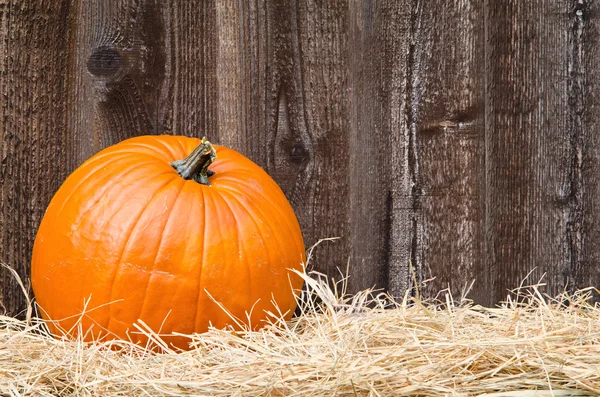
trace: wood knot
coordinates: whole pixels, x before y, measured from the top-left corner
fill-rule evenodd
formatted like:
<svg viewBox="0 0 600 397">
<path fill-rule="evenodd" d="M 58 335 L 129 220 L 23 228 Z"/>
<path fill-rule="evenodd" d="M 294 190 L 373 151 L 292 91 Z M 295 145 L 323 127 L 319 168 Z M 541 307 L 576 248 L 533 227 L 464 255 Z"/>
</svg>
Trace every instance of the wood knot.
<svg viewBox="0 0 600 397">
<path fill-rule="evenodd" d="M 94 76 L 103 77 L 109 77 L 114 75 L 122 67 L 122 57 L 116 49 L 109 47 L 100 47 L 95 49 L 89 58 L 87 64 L 88 71 Z"/>
<path fill-rule="evenodd" d="M 288 147 L 289 158 L 292 163 L 298 164 L 302 164 L 309 160 L 309 152 L 301 142 L 296 142 Z"/>
</svg>

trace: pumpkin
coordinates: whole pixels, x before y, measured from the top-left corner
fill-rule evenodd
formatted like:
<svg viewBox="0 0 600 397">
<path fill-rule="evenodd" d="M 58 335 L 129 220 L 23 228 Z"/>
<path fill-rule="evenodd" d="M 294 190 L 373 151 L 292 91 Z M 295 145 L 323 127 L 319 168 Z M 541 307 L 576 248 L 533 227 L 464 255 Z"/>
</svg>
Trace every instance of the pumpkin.
<svg viewBox="0 0 600 397">
<path fill-rule="evenodd" d="M 210 325 L 219 328 L 244 324 L 252 329 L 261 328 L 270 313 L 283 313 L 285 319 L 290 319 L 303 278 L 291 269 L 302 272 L 305 260 L 305 251 L 300 228 L 292 208 L 279 187 L 260 167 L 236 151 L 200 139 L 178 136 L 141 136 L 126 140 L 103 150 L 86 161 L 68 177 L 52 199 L 38 229 L 32 253 L 31 281 L 38 306 L 52 333 L 89 340 L 118 338 L 146 344 L 147 340 L 133 325 L 140 320 L 174 346 L 186 349 L 190 339 L 172 333 L 191 334 L 205 332 Z"/>
</svg>

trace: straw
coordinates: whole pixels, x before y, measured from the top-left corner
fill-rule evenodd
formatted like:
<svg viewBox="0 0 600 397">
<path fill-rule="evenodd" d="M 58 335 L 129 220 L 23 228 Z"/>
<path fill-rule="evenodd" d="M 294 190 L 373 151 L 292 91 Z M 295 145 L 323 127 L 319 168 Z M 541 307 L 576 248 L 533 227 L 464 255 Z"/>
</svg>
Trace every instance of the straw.
<svg viewBox="0 0 600 397">
<path fill-rule="evenodd" d="M 178 352 L 167 347 L 158 352 L 123 341 L 87 343 L 57 339 L 48 334 L 41 320 L 34 317 L 24 321 L 5 316 L 0 316 L 0 394 L 4 396 L 290 396 L 386 396 L 393 395 L 416 396 L 584 396 L 600 394 L 600 309 L 592 302 L 593 288 L 553 297 L 544 296 L 542 284 L 523 286 L 512 292 L 504 303 L 494 308 L 481 307 L 464 298 L 455 300 L 448 291 L 441 291 L 438 300 L 418 300 L 408 295 L 399 301 L 371 289 L 351 296 L 338 296 L 346 287 L 333 284 L 322 274 L 312 273 L 305 277 L 307 292 L 301 301 L 301 315 L 285 323 L 277 313 L 272 313 L 271 324 L 259 331 L 210 330 L 203 334 L 189 335 L 192 351 Z M 135 326 L 159 346 L 164 342 L 141 322 Z"/>
</svg>

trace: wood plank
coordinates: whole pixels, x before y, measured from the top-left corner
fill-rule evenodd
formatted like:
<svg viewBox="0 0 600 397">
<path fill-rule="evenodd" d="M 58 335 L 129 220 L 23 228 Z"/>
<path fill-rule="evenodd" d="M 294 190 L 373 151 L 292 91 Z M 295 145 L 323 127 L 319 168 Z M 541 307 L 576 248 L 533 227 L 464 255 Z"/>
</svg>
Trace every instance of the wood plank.
<svg viewBox="0 0 600 397">
<path fill-rule="evenodd" d="M 414 189 L 418 228 L 415 266 L 424 279 L 433 278 L 426 291 L 430 296 L 448 287 L 456 297 L 463 295 L 470 284 L 475 281 L 469 297 L 480 303 L 492 304 L 487 288 L 489 276 L 484 253 L 485 144 L 485 109 L 484 4 L 480 1 L 446 0 L 431 4 L 425 1 L 415 3 L 410 65 L 411 70 L 409 127 L 416 138 L 416 166 L 418 173 Z"/>
<path fill-rule="evenodd" d="M 488 2 L 486 18 L 487 36 L 486 49 L 487 91 L 486 124 L 486 176 L 487 180 L 486 209 L 487 232 L 486 247 L 490 269 L 490 290 L 493 302 L 506 297 L 507 290 L 518 286 L 529 272 L 533 272 L 528 282 L 538 282 L 546 273 L 545 281 L 550 284 L 549 293 L 557 293 L 568 283 L 572 284 L 573 266 L 579 262 L 579 240 L 581 236 L 581 198 L 579 168 L 581 146 L 578 132 L 572 116 L 577 103 L 572 100 L 574 86 L 569 86 L 569 80 L 575 78 L 569 70 L 570 59 L 579 51 L 570 42 L 575 20 L 573 10 L 563 2 L 531 1 L 512 1 L 508 2 Z"/>
<path fill-rule="evenodd" d="M 349 164 L 347 154 L 349 144 L 347 130 L 346 99 L 344 86 L 346 75 L 346 29 L 347 23 L 346 2 L 337 0 L 326 2 L 310 0 L 293 2 L 296 14 L 291 21 L 291 37 L 294 48 L 296 93 L 302 101 L 299 106 L 289 106 L 290 115 L 296 114 L 303 119 L 305 130 L 300 141 L 309 155 L 303 178 L 297 178 L 291 192 L 292 203 L 301 218 L 301 225 L 308 238 L 306 243 L 311 246 L 318 238 L 341 237 L 339 242 L 322 244 L 315 252 L 313 268 L 333 276 L 341 274 L 335 269 L 344 270 L 350 253 L 349 228 Z M 294 97 L 290 96 L 287 101 L 291 104 Z"/>
<path fill-rule="evenodd" d="M 569 171 L 571 180 L 569 221 L 567 231 L 570 255 L 570 285 L 580 289 L 590 286 L 598 288 L 600 284 L 600 137 L 598 133 L 600 129 L 600 91 L 597 83 L 600 79 L 600 24 L 597 18 L 600 13 L 600 4 L 591 2 L 577 1 L 568 11 L 568 33 L 567 38 L 569 45 L 568 72 L 568 109 L 567 128 L 571 150 Z"/>
<path fill-rule="evenodd" d="M 350 165 L 349 194 L 349 217 L 350 289 L 351 293 L 369 287 L 387 288 L 394 296 L 402 296 L 411 283 L 409 264 L 414 258 L 414 241 L 416 234 L 412 187 L 415 171 L 409 161 L 414 148 L 408 123 L 410 79 L 409 52 L 412 13 L 410 1 L 386 2 L 373 2 L 351 1 L 350 5 L 349 36 L 347 45 L 349 116 L 349 145 L 348 149 Z"/>
<path fill-rule="evenodd" d="M 0 2 L 0 118 L 0 145 L 2 152 L 0 167 L 0 260 L 17 270 L 24 282 L 28 280 L 32 246 L 36 230 L 50 198 L 76 161 L 73 138 L 68 128 L 68 92 L 71 82 L 65 82 L 64 75 L 71 68 L 71 59 L 65 55 L 73 33 L 70 18 L 70 3 L 40 0 L 27 2 L 17 1 Z M 17 314 L 26 308 L 25 297 L 11 274 L 4 269 L 0 269 L 0 301 L 9 314 Z"/>
<path fill-rule="evenodd" d="M 215 79 L 210 79 L 210 72 L 214 72 L 214 52 L 212 34 L 205 32 L 214 30 L 214 10 L 206 3 L 196 6 L 188 2 L 176 2 L 169 4 L 152 0 L 122 0 L 109 3 L 82 1 L 72 17 L 78 21 L 75 48 L 77 70 L 76 75 L 78 88 L 73 98 L 77 131 L 93 130 L 94 142 L 81 142 L 82 147 L 89 147 L 88 157 L 105 147 L 135 135 L 172 133 L 196 136 L 207 135 L 212 138 L 216 136 L 216 101 L 208 98 L 216 98 Z"/>
</svg>

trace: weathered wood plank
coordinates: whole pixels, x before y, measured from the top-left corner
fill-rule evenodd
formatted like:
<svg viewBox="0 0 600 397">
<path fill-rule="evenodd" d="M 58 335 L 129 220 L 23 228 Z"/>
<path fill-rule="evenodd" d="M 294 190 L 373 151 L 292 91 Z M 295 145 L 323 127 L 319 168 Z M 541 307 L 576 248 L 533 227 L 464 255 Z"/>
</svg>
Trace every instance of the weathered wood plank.
<svg viewBox="0 0 600 397">
<path fill-rule="evenodd" d="M 570 43 L 575 21 L 573 11 L 566 2 L 530 1 L 489 2 L 486 18 L 487 32 L 486 54 L 487 84 L 486 135 L 486 177 L 487 181 L 486 204 L 487 236 L 486 240 L 487 260 L 491 271 L 490 289 L 493 302 L 505 297 L 508 289 L 517 287 L 530 270 L 534 272 L 528 282 L 537 282 L 545 272 L 545 281 L 551 285 L 549 292 L 556 293 L 572 281 L 573 269 L 580 260 L 578 241 L 581 237 L 580 129 L 576 125 L 577 112 L 573 89 L 569 82 L 577 79 L 576 72 L 570 72 L 570 58 L 577 55 L 577 46 Z"/>
<path fill-rule="evenodd" d="M 349 129 L 350 138 L 348 151 L 350 159 L 349 200 L 349 244 L 351 257 L 350 276 L 350 291 L 355 291 L 375 285 L 380 288 L 386 288 L 394 295 L 401 296 L 411 284 L 410 261 L 415 259 L 416 220 L 412 189 L 416 170 L 410 160 L 415 147 L 409 124 L 410 105 L 408 101 L 410 86 L 410 37 L 412 26 L 412 7 L 410 1 L 384 2 L 370 2 L 352 1 L 350 5 L 350 14 L 348 52 L 348 89 L 350 124 Z"/>
<path fill-rule="evenodd" d="M 376 286 L 380 288 L 388 287 L 387 262 L 389 258 L 387 252 L 390 243 L 388 229 L 390 215 L 388 205 L 389 187 L 389 159 L 388 155 L 389 137 L 384 134 L 384 126 L 379 102 L 364 98 L 377 98 L 382 89 L 383 78 L 380 72 L 381 60 L 379 52 L 384 48 L 380 40 L 385 16 L 374 2 L 350 1 L 347 38 L 347 113 L 349 117 L 348 134 L 349 188 L 349 234 L 344 237 L 348 240 L 349 284 L 351 290 Z"/>
<path fill-rule="evenodd" d="M 568 109 L 567 130 L 571 147 L 570 164 L 571 193 L 570 216 L 567 231 L 570 253 L 570 273 L 575 287 L 600 286 L 600 134 L 600 90 L 597 83 L 600 79 L 600 23 L 598 19 L 600 15 L 600 6 L 597 2 L 577 1 L 567 10 L 569 54 L 568 61 Z"/>
<path fill-rule="evenodd" d="M 432 3 L 425 1 L 415 3 L 411 57 L 410 128 L 417 140 L 416 159 L 418 174 L 414 190 L 419 231 L 417 244 L 416 267 L 424 278 L 435 278 L 427 287 L 429 296 L 447 287 L 458 296 L 475 280 L 470 297 L 481 303 L 492 304 L 487 287 L 489 273 L 484 261 L 483 241 L 485 237 L 484 220 L 485 175 L 484 114 L 485 106 L 484 5 L 481 1 L 447 0 Z"/>
<path fill-rule="evenodd" d="M 301 225 L 308 234 L 307 245 L 311 244 L 317 239 L 325 237 L 342 237 L 340 241 L 323 245 L 316 250 L 313 268 L 331 275 L 338 275 L 336 268 L 344 270 L 350 253 L 348 218 L 350 209 L 349 202 L 349 180 L 348 143 L 345 85 L 346 75 L 346 50 L 347 2 L 338 0 L 326 2 L 309 0 L 294 2 L 296 16 L 292 21 L 292 38 L 295 48 L 297 92 L 302 100 L 301 106 L 290 108 L 290 114 L 296 114 L 303 119 L 306 128 L 302 145 L 308 152 L 309 160 L 303 180 L 298 179 L 290 197 L 300 218 Z"/>
<path fill-rule="evenodd" d="M 72 37 L 72 22 L 70 18 L 70 2 L 38 1 L 16 1 L 0 2 L 0 145 L 2 152 L 0 167 L 0 260 L 12 266 L 26 283 L 28 279 L 31 248 L 36 231 L 49 199 L 76 162 L 73 137 L 68 128 L 68 113 L 67 98 L 72 82 L 64 80 L 72 63 L 66 50 Z M 10 314 L 16 314 L 25 308 L 25 297 L 10 273 L 2 269 L 0 287 L 1 302 Z"/>
</svg>

